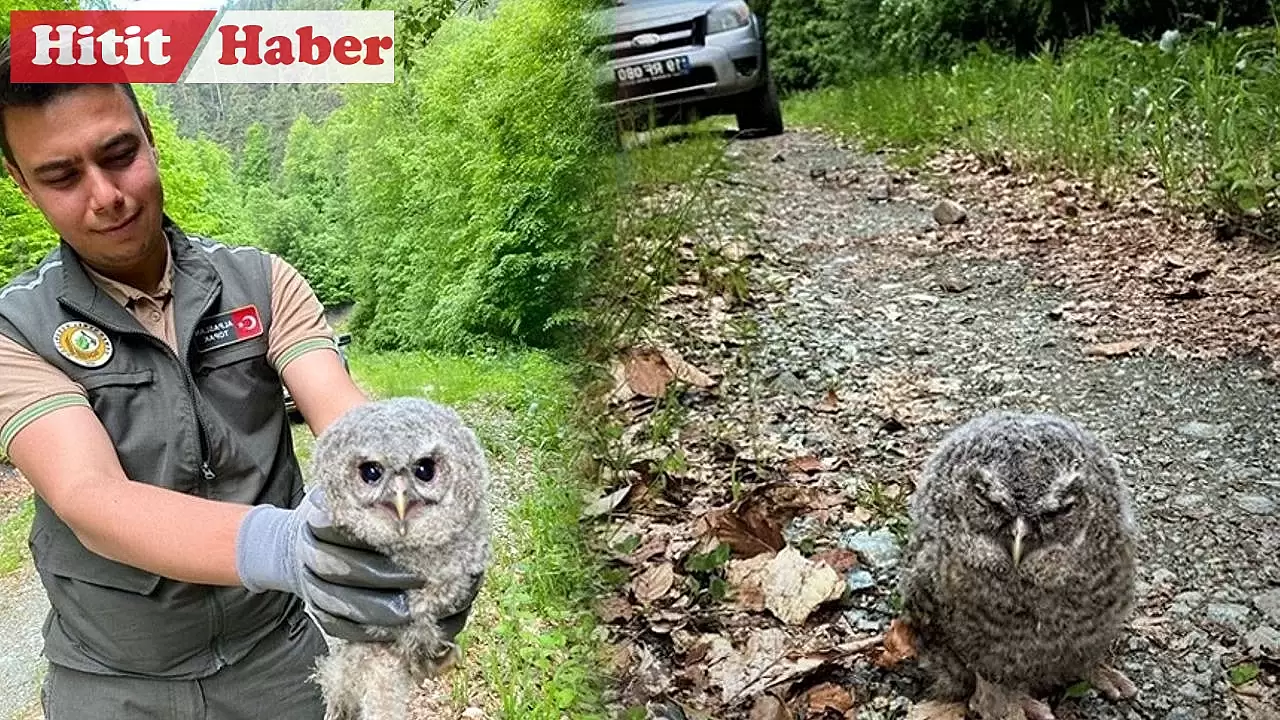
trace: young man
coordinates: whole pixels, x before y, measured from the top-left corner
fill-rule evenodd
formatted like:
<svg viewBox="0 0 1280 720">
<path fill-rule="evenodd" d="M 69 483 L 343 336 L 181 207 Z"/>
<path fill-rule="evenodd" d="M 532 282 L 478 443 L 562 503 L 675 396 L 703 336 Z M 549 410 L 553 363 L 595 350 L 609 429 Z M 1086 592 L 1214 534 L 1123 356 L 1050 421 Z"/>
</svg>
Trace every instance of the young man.
<svg viewBox="0 0 1280 720">
<path fill-rule="evenodd" d="M 7 172 L 60 236 L 62 242 L 39 265 L 0 289 L 0 448 L 35 488 L 37 508 L 30 539 L 34 560 L 52 605 L 43 630 L 49 667 L 42 694 L 47 717 L 53 720 L 165 718 L 319 720 L 324 713 L 316 685 L 307 679 L 326 643 L 305 609 L 333 636 L 385 641 L 408 619 L 403 590 L 418 583 L 383 556 L 345 540 L 328 526 L 323 498 L 305 493 L 282 400 L 282 380 L 315 434 L 348 409 L 367 400 L 345 372 L 319 303 L 303 278 L 280 259 L 255 249 L 230 247 L 187 235 L 166 217 L 150 125 L 128 85 L 18 85 L 10 83 L 7 41 L 0 49 L 0 143 Z M 465 621 L 468 607 L 444 623 L 455 635 Z"/>
</svg>

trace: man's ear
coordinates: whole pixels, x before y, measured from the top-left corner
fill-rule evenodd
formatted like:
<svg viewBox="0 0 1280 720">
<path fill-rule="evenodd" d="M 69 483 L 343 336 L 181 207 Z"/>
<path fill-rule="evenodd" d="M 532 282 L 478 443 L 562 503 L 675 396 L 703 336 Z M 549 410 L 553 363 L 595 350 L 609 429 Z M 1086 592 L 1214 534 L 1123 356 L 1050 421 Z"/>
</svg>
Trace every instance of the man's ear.
<svg viewBox="0 0 1280 720">
<path fill-rule="evenodd" d="M 34 204 L 28 183 L 27 182 L 19 169 L 7 159 L 4 160 L 4 166 L 7 173 L 12 178 L 28 201 Z"/>
</svg>

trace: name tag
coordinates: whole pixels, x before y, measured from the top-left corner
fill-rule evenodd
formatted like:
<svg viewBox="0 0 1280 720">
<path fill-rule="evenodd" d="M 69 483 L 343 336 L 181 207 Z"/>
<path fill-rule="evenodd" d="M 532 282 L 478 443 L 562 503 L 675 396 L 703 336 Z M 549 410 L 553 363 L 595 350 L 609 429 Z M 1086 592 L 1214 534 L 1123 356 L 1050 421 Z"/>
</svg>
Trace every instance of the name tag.
<svg viewBox="0 0 1280 720">
<path fill-rule="evenodd" d="M 206 352 L 263 335 L 262 323 L 256 306 L 249 305 L 205 319 L 197 326 L 194 337 L 195 351 Z"/>
</svg>

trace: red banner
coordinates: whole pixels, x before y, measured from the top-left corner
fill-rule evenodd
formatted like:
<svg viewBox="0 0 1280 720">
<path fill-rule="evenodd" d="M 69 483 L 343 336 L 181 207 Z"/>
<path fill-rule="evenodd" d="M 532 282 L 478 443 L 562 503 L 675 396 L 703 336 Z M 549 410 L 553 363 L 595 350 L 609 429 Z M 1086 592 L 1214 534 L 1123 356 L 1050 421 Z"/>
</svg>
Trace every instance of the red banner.
<svg viewBox="0 0 1280 720">
<path fill-rule="evenodd" d="M 11 11 L 11 81 L 25 83 L 111 83 L 126 82 L 149 83 L 176 83 L 215 18 L 216 11 Z"/>
</svg>

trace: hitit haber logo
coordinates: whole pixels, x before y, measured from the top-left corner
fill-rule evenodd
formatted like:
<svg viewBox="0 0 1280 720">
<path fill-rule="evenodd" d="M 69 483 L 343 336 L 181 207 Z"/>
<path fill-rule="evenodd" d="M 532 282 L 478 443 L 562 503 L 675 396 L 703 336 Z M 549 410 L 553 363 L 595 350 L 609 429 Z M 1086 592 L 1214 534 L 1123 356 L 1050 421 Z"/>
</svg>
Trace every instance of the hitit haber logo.
<svg viewBox="0 0 1280 720">
<path fill-rule="evenodd" d="M 11 11 L 11 80 L 26 83 L 177 83 L 389 83 L 394 81 L 394 16 L 392 11 L 229 11 L 219 14 L 215 11 Z"/>
</svg>

